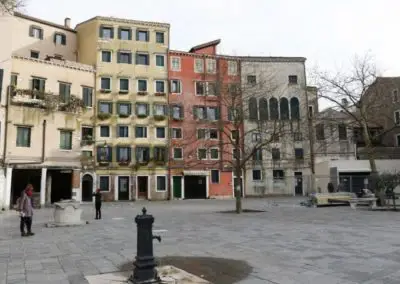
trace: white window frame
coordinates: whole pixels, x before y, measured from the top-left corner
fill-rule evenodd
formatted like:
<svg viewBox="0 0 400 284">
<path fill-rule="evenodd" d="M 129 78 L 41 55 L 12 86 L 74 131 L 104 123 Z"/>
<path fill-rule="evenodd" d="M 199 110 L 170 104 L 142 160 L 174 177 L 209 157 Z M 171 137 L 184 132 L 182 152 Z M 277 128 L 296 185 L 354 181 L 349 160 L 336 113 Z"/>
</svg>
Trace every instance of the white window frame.
<svg viewBox="0 0 400 284">
<path fill-rule="evenodd" d="M 206 134 L 206 138 L 210 139 L 211 140 L 218 140 L 219 138 L 219 133 L 217 128 L 209 128 L 208 130 L 207 128 Z M 211 138 L 210 132 L 211 130 L 215 130 L 217 133 L 217 138 Z"/>
<path fill-rule="evenodd" d="M 208 157 L 207 153 L 207 149 L 205 148 L 197 148 L 197 158 L 199 161 L 206 160 L 207 160 L 207 155 Z M 206 155 L 204 159 L 200 159 L 199 156 L 199 151 L 201 150 L 205 150 Z"/>
<path fill-rule="evenodd" d="M 165 80 L 155 80 L 154 83 L 154 93 L 166 93 L 168 92 L 167 83 Z M 163 82 L 164 84 L 164 92 L 158 92 L 157 89 L 157 82 Z"/>
<path fill-rule="evenodd" d="M 165 68 L 166 66 L 166 62 L 167 64 L 166 59 L 166 55 L 164 54 L 157 54 L 157 53 L 154 55 L 155 67 L 160 68 Z M 164 60 L 163 63 L 164 61 L 164 66 L 158 66 L 157 63 L 157 56 L 162 56 Z"/>
<path fill-rule="evenodd" d="M 112 85 L 113 81 L 111 76 L 100 76 L 100 88 L 101 90 L 110 91 L 112 90 Z M 109 79 L 110 81 L 110 88 L 108 89 L 102 89 L 101 86 L 102 88 L 101 84 L 101 80 L 104 78 L 105 79 Z"/>
<path fill-rule="evenodd" d="M 174 147 L 172 148 L 173 152 L 172 155 L 173 153 L 173 159 L 176 160 L 183 160 L 184 155 L 183 152 L 183 148 L 181 147 Z M 180 158 L 175 157 L 175 149 L 181 149 L 182 153 L 182 157 Z"/>
<path fill-rule="evenodd" d="M 263 180 L 263 174 L 261 169 L 252 169 L 252 181 L 259 182 Z M 260 179 L 254 179 L 254 171 L 259 171 L 260 173 Z"/>
<path fill-rule="evenodd" d="M 111 134 L 112 136 L 110 125 L 100 125 L 98 126 L 99 136 L 101 138 L 111 138 Z M 109 136 L 101 136 L 101 127 L 108 127 L 109 131 Z"/>
<path fill-rule="evenodd" d="M 170 80 L 170 84 L 172 87 L 172 82 L 174 81 L 178 81 L 179 85 L 180 92 L 173 92 L 172 88 L 171 86 L 171 90 L 170 90 L 172 94 L 181 95 L 183 93 L 182 88 L 182 81 L 179 79 L 172 79 Z"/>
<path fill-rule="evenodd" d="M 110 175 L 99 175 L 98 177 L 98 181 L 97 188 L 100 188 L 100 181 L 101 177 L 108 177 L 109 182 L 107 183 L 109 183 L 108 188 L 109 186 L 109 190 L 107 191 L 99 191 L 102 192 L 109 192 L 111 191 L 111 187 L 112 179 Z"/>
<path fill-rule="evenodd" d="M 400 114 L 400 110 L 396 110 L 395 112 L 394 110 L 394 124 L 396 125 L 400 125 Z M 399 121 L 396 121 L 396 115 L 398 112 L 399 120 Z"/>
<path fill-rule="evenodd" d="M 127 77 L 119 77 L 118 80 L 118 88 L 119 92 L 128 92 L 129 94 L 131 87 L 131 83 L 129 78 Z M 121 90 L 120 87 L 121 86 L 120 81 L 121 79 L 126 80 L 128 80 L 128 89 L 126 90 Z"/>
<path fill-rule="evenodd" d="M 171 71 L 181 71 L 181 57 L 173 56 L 171 58 L 171 63 L 170 61 L 171 67 Z M 179 65 L 178 67 L 180 68 L 174 68 L 174 66 L 173 61 L 175 60 L 178 59 Z"/>
<path fill-rule="evenodd" d="M 236 76 L 238 73 L 238 66 L 237 61 L 231 61 L 233 60 L 229 61 L 228 62 L 228 75 L 232 76 Z M 234 71 L 232 70 L 234 69 Z M 234 68 L 233 67 L 234 65 Z"/>
<path fill-rule="evenodd" d="M 213 184 L 219 184 L 221 183 L 220 170 L 216 169 L 211 169 L 210 172 L 210 183 Z M 212 181 L 212 173 L 213 171 L 217 171 L 218 173 L 218 183 Z"/>
<path fill-rule="evenodd" d="M 59 132 L 59 151 L 65 152 L 69 152 L 73 151 L 74 141 L 74 131 L 70 130 L 68 130 L 60 129 Z M 61 139 L 63 131 L 65 133 L 70 133 L 71 135 L 71 146 L 70 144 L 71 148 L 69 149 L 62 149 L 61 146 Z"/>
<path fill-rule="evenodd" d="M 207 85 L 205 81 L 195 81 L 194 84 L 195 96 L 199 97 L 203 97 L 206 96 L 207 92 Z M 197 83 L 201 83 L 205 85 L 204 86 L 203 90 L 204 90 L 203 94 L 198 94 L 197 91 Z"/>
<path fill-rule="evenodd" d="M 209 160 L 215 160 L 213 161 L 217 160 L 220 160 L 220 152 L 218 147 L 211 147 L 208 152 Z M 211 155 L 211 150 L 217 150 L 218 156 L 217 158 L 212 158 Z"/>
<path fill-rule="evenodd" d="M 160 126 L 156 126 L 154 129 L 154 135 L 156 136 L 153 136 L 157 139 L 162 139 L 160 140 L 167 139 L 167 132 L 166 127 Z M 157 137 L 157 129 L 159 128 L 164 128 L 164 134 L 165 134 L 163 138 L 161 137 Z"/>
<path fill-rule="evenodd" d="M 195 58 L 194 61 L 194 72 L 197 73 L 204 73 L 204 60 L 201 58 Z M 197 69 L 197 62 L 202 62 L 201 65 L 201 70 L 199 69 Z"/>
<path fill-rule="evenodd" d="M 206 61 L 206 69 L 208 74 L 216 74 L 217 64 L 216 59 L 211 58 L 207 58 Z M 210 67 L 212 66 L 213 68 L 211 69 Z"/>
<path fill-rule="evenodd" d="M 170 136 L 171 134 L 171 139 L 183 139 L 183 129 L 180 127 L 171 127 L 171 132 Z M 180 129 L 181 131 L 181 138 L 174 138 L 172 135 L 172 129 Z"/>
<path fill-rule="evenodd" d="M 144 78 L 138 78 L 136 81 L 136 91 L 139 92 L 148 92 L 149 86 L 149 80 Z M 146 81 L 146 91 L 140 91 L 139 88 L 139 81 Z"/>
<path fill-rule="evenodd" d="M 165 175 L 156 175 L 156 192 L 167 192 L 167 186 L 168 188 L 167 180 L 167 176 Z M 158 187 L 158 178 L 160 177 L 164 177 L 165 183 L 165 190 L 159 190 Z"/>
</svg>

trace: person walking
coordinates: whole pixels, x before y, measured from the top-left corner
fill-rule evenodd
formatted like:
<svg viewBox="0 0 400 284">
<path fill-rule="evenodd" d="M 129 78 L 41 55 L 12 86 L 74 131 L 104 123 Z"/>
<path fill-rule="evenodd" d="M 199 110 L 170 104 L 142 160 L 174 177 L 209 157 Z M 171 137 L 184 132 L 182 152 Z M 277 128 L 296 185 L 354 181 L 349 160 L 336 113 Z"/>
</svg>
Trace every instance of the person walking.
<svg viewBox="0 0 400 284">
<path fill-rule="evenodd" d="M 22 193 L 18 204 L 18 208 L 20 213 L 20 227 L 21 235 L 22 237 L 29 236 L 33 236 L 34 234 L 31 229 L 32 225 L 33 209 L 32 203 L 33 187 L 31 184 L 28 184 L 25 189 Z M 25 232 L 25 225 L 27 229 L 27 232 Z"/>
<path fill-rule="evenodd" d="M 101 219 L 101 210 L 102 200 L 102 196 L 100 192 L 100 189 L 97 189 L 95 193 L 93 193 L 93 195 L 95 198 L 95 204 L 96 216 L 95 218 L 96 220 Z"/>
</svg>

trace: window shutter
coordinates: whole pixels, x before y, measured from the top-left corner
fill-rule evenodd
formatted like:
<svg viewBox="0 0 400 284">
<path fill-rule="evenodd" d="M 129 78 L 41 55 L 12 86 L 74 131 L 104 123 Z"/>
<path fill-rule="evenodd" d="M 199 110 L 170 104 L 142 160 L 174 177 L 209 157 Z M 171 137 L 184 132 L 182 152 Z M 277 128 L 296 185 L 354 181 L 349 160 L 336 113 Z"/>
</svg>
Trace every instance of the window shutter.
<svg viewBox="0 0 400 284">
<path fill-rule="evenodd" d="M 220 109 L 218 106 L 215 111 L 217 121 L 218 120 L 220 119 Z"/>
<path fill-rule="evenodd" d="M 132 64 L 132 53 L 130 53 L 129 56 L 128 63 L 131 64 Z"/>
<path fill-rule="evenodd" d="M 55 33 L 53 36 L 53 42 L 56 43 L 57 34 Z"/>
<path fill-rule="evenodd" d="M 1 101 L 2 94 L 3 78 L 4 74 L 4 70 L 2 69 L 0 69 L 0 99 Z"/>
<path fill-rule="evenodd" d="M 116 151 L 116 158 L 118 162 L 120 159 L 120 148 L 118 145 L 116 148 L 117 153 Z"/>
<path fill-rule="evenodd" d="M 103 28 L 101 25 L 99 28 L 99 37 L 102 38 L 103 36 Z"/>
<path fill-rule="evenodd" d="M 132 31 L 130 28 L 128 35 L 128 39 L 131 40 L 132 40 Z"/>
<path fill-rule="evenodd" d="M 67 99 L 69 100 L 71 92 L 70 89 L 71 89 L 71 85 L 67 84 L 69 85 L 66 85 L 66 89 Z"/>
<path fill-rule="evenodd" d="M 62 45 L 66 45 L 66 35 L 63 35 L 62 38 Z"/>
<path fill-rule="evenodd" d="M 118 50 L 117 55 L 117 63 L 121 63 L 120 57 L 120 53 Z"/>
<path fill-rule="evenodd" d="M 29 29 L 29 36 L 32 37 L 34 36 L 33 30 L 33 26 L 30 26 Z"/>
<path fill-rule="evenodd" d="M 149 106 L 150 105 L 146 104 L 146 115 L 149 115 Z"/>
<path fill-rule="evenodd" d="M 135 56 L 135 64 L 138 64 L 139 62 L 139 54 L 136 53 Z"/>
<path fill-rule="evenodd" d="M 45 91 L 45 80 L 40 80 L 39 83 L 40 81 L 39 86 L 39 90 L 43 92 Z"/>
<path fill-rule="evenodd" d="M 198 118 L 197 111 L 198 108 L 195 106 L 193 108 L 193 118 L 196 119 Z"/>
<path fill-rule="evenodd" d="M 111 33 L 110 36 L 112 40 L 114 37 L 114 27 L 109 28 L 111 29 Z"/>
<path fill-rule="evenodd" d="M 108 147 L 108 161 L 111 162 L 112 162 L 112 157 L 113 155 L 112 154 L 113 148 L 109 146 Z"/>
<path fill-rule="evenodd" d="M 118 28 L 118 39 L 121 39 L 121 28 Z"/>
<path fill-rule="evenodd" d="M 128 147 L 127 151 L 128 149 L 128 161 L 131 161 L 132 159 L 131 155 L 132 151 L 131 152 L 132 148 L 130 147 Z"/>
<path fill-rule="evenodd" d="M 101 161 L 101 147 L 99 147 L 101 146 L 97 147 L 97 161 Z"/>
</svg>

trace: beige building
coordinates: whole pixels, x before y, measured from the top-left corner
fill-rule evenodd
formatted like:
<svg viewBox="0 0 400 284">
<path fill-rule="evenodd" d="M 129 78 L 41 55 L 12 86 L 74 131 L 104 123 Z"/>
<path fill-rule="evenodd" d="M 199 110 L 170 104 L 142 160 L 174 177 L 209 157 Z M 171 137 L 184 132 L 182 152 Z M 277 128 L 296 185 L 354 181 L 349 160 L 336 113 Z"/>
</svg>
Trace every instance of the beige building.
<svg viewBox="0 0 400 284">
<path fill-rule="evenodd" d="M 92 146 L 82 147 L 81 129 L 87 126 L 92 127 L 94 96 L 93 92 L 95 72 L 92 66 L 75 62 L 77 53 L 76 32 L 69 27 L 69 19 L 65 19 L 65 26 L 54 24 L 24 15 L 17 13 L 13 15 L 1 15 L 0 29 L 7 44 L 0 45 L 1 62 L 0 69 L 4 69 L 3 88 L 1 100 L 3 106 L 8 106 L 2 117 L 2 165 L 4 170 L 0 178 L 0 201 L 2 208 L 9 208 L 10 204 L 14 203 L 27 183 L 32 183 L 36 191 L 40 191 L 40 205 L 74 197 L 81 201 L 82 195 L 80 190 L 81 168 L 81 151 L 85 150 L 84 155 L 92 156 Z M 93 191 L 94 187 L 90 189 L 90 196 Z"/>
<path fill-rule="evenodd" d="M 97 179 L 97 185 L 108 200 L 130 200 L 139 198 L 152 199 L 164 199 L 168 198 L 167 189 L 167 153 L 168 131 L 167 102 L 168 84 L 167 52 L 169 44 L 169 24 L 100 17 L 96 17 L 77 25 L 76 29 L 78 37 L 78 60 L 83 63 L 96 66 L 97 71 L 95 85 L 96 98 L 94 123 L 95 127 L 93 134 L 96 147 L 96 166 L 94 175 Z"/>
</svg>

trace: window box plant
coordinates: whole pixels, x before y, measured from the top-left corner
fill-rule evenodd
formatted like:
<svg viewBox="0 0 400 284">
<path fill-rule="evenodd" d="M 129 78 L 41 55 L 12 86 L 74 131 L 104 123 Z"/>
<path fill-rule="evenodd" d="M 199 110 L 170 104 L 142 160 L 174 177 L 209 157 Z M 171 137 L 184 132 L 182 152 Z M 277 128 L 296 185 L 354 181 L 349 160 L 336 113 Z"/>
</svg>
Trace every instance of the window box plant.
<svg viewBox="0 0 400 284">
<path fill-rule="evenodd" d="M 119 90 L 119 94 L 128 94 L 129 92 L 129 90 Z"/>
<path fill-rule="evenodd" d="M 126 114 L 120 113 L 119 116 L 121 118 L 127 118 L 131 115 L 130 114 Z"/>
<path fill-rule="evenodd" d="M 155 96 L 164 96 L 167 94 L 164 92 L 157 92 L 156 91 Z"/>
<path fill-rule="evenodd" d="M 109 89 L 100 89 L 100 92 L 103 93 L 111 93 L 111 90 Z"/>
<path fill-rule="evenodd" d="M 138 91 L 137 94 L 143 96 L 147 95 L 149 93 L 146 91 Z"/>
<path fill-rule="evenodd" d="M 98 113 L 97 118 L 98 116 L 98 119 L 102 120 L 106 120 L 110 118 L 111 116 L 111 114 L 109 113 Z"/>
<path fill-rule="evenodd" d="M 165 120 L 165 115 L 161 115 L 158 114 L 154 115 L 154 118 L 156 121 L 160 121 Z"/>
</svg>

